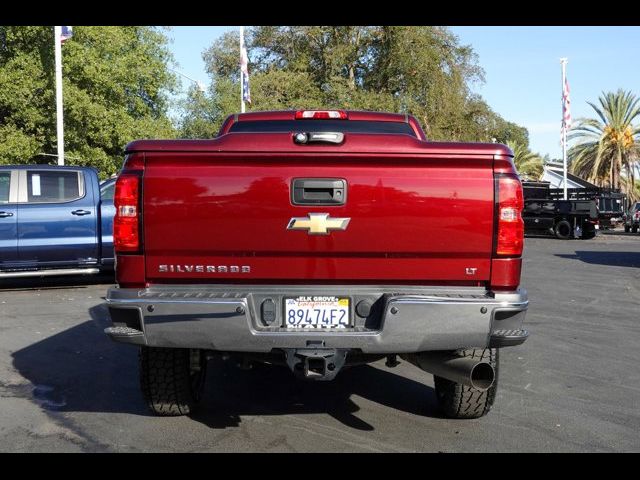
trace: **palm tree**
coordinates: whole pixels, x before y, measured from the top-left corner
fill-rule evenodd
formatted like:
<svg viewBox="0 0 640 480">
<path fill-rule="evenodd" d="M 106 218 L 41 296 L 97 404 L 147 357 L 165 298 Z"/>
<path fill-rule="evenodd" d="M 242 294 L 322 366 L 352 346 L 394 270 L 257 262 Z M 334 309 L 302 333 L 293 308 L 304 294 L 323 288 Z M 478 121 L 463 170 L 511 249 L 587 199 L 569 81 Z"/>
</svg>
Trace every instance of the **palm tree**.
<svg viewBox="0 0 640 480">
<path fill-rule="evenodd" d="M 570 148 L 568 154 L 572 172 L 600 186 L 608 186 L 615 189 L 621 188 L 630 195 L 635 196 L 634 190 L 635 178 L 634 170 L 640 153 L 639 135 L 640 127 L 633 123 L 640 114 L 640 99 L 630 92 L 620 89 L 616 92 L 603 93 L 599 98 L 599 106 L 586 102 L 596 111 L 597 119 L 579 119 L 576 127 L 571 130 L 568 139 L 575 139 L 579 141 Z"/>
<path fill-rule="evenodd" d="M 519 174 L 523 180 L 538 180 L 542 176 L 544 163 L 542 158 L 539 154 L 531 152 L 527 146 L 513 141 L 507 141 L 507 144 L 514 154 L 514 163 Z"/>
</svg>

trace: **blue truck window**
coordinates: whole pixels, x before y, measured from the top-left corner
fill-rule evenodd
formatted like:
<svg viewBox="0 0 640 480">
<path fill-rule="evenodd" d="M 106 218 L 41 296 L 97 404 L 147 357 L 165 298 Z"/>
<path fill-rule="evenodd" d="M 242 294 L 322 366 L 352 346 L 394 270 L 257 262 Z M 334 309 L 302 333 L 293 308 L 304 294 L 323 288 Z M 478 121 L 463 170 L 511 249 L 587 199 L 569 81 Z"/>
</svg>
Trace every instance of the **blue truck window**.
<svg viewBox="0 0 640 480">
<path fill-rule="evenodd" d="M 67 202 L 81 197 L 80 190 L 79 177 L 77 172 L 71 171 L 60 172 L 58 171 L 29 171 L 27 177 L 28 203 L 47 202 Z"/>
<path fill-rule="evenodd" d="M 10 175 L 10 172 L 0 172 L 0 203 L 8 203 L 9 201 Z"/>
<path fill-rule="evenodd" d="M 114 192 L 115 182 L 113 182 L 107 185 L 106 185 L 101 188 L 101 199 L 104 200 L 113 200 Z"/>
</svg>

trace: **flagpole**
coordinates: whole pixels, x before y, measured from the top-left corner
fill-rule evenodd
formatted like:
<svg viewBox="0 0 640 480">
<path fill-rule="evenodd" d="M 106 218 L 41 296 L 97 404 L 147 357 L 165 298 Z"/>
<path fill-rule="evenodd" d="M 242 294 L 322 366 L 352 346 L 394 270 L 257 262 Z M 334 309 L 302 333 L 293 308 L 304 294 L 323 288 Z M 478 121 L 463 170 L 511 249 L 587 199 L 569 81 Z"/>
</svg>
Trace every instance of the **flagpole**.
<svg viewBox="0 0 640 480">
<path fill-rule="evenodd" d="M 244 82 L 244 75 L 242 69 L 242 65 L 240 65 L 240 86 L 241 108 L 241 113 L 245 113 L 245 104 L 243 92 Z M 244 26 L 240 26 L 240 56 L 241 58 L 244 46 Z"/>
<path fill-rule="evenodd" d="M 62 26 L 54 26 L 55 62 L 55 74 L 56 96 L 56 113 L 57 149 L 58 165 L 64 165 L 64 139 L 63 116 L 62 78 L 61 40 Z"/>
<path fill-rule="evenodd" d="M 564 97 L 566 77 L 566 70 L 567 58 L 561 58 L 560 61 L 561 65 L 562 77 L 562 84 L 561 88 L 563 109 L 562 110 L 562 145 L 563 167 L 564 200 L 567 200 L 567 151 L 566 153 L 567 136 L 565 114 Z"/>
</svg>

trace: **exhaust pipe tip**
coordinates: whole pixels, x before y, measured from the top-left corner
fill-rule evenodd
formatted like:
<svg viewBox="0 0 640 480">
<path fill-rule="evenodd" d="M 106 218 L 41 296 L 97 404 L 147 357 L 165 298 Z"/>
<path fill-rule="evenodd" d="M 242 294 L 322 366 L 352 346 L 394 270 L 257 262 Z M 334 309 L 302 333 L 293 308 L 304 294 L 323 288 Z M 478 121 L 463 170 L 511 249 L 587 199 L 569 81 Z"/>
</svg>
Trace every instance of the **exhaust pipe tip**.
<svg viewBox="0 0 640 480">
<path fill-rule="evenodd" d="M 456 383 L 460 383 L 467 386 L 474 388 L 480 391 L 486 391 L 493 385 L 496 379 L 496 372 L 494 368 L 490 363 L 467 357 L 461 357 L 455 354 L 439 352 L 422 352 L 415 354 L 406 354 L 400 357 L 415 365 L 419 368 L 436 376 L 442 377 Z"/>
<path fill-rule="evenodd" d="M 471 386 L 479 390 L 484 391 L 488 390 L 493 384 L 495 380 L 495 371 L 493 367 L 488 363 L 483 362 L 475 365 L 471 371 L 470 378 Z"/>
</svg>

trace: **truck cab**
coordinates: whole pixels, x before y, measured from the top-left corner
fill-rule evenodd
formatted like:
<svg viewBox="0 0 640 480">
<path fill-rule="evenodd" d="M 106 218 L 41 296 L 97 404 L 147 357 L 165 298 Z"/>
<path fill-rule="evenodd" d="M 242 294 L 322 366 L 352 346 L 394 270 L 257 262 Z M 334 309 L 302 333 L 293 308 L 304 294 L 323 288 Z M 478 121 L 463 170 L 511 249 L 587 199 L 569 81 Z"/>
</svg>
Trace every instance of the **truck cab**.
<svg viewBox="0 0 640 480">
<path fill-rule="evenodd" d="M 113 267 L 113 248 L 107 243 L 103 245 L 102 234 L 109 236 L 108 214 L 103 215 L 102 209 L 108 209 L 112 201 L 101 201 L 97 171 L 91 168 L 82 167 L 39 165 L 0 166 L 0 278 L 98 273 L 99 269 Z"/>
</svg>

